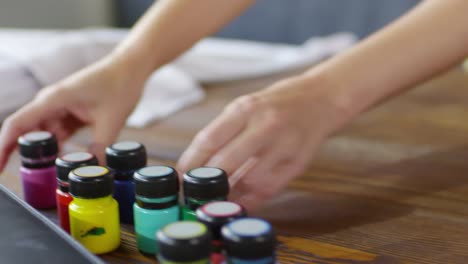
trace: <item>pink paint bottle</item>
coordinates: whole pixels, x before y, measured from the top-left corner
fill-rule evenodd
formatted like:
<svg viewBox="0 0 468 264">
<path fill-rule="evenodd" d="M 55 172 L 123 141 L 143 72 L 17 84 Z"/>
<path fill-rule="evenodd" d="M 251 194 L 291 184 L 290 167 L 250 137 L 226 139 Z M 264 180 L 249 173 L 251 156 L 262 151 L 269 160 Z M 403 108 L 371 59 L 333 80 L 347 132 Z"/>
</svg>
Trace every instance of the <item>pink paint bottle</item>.
<svg viewBox="0 0 468 264">
<path fill-rule="evenodd" d="M 58 151 L 58 147 L 56 138 L 52 133 L 45 131 L 33 131 L 21 136 L 18 140 L 22 164 L 20 169 L 24 196 L 25 201 L 35 208 L 40 209 L 47 209 L 56 207 L 56 203 L 55 194 L 57 186 L 56 177 L 55 161 Z"/>
<path fill-rule="evenodd" d="M 210 259 L 212 264 L 222 264 L 224 261 L 224 257 L 223 253 L 224 247 L 222 241 L 221 232 L 221 228 L 228 223 L 240 218 L 246 217 L 247 213 L 243 207 L 233 202 L 225 201 L 214 201 L 204 205 L 200 207 L 196 210 L 196 214 L 198 221 L 206 225 L 211 232 L 212 236 L 212 253 Z"/>
</svg>

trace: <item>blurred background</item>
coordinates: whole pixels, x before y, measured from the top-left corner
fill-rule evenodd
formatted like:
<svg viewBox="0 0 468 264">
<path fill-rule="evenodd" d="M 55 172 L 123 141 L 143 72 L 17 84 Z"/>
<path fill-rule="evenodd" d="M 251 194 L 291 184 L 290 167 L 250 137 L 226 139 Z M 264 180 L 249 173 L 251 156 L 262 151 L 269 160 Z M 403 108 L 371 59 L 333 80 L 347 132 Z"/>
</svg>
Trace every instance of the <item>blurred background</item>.
<svg viewBox="0 0 468 264">
<path fill-rule="evenodd" d="M 328 0 L 259 0 L 252 8 L 217 34 L 219 36 L 272 42 L 293 43 L 301 43 L 312 36 L 321 35 L 326 35 L 340 31 L 350 31 L 362 38 L 388 23 L 418 3 L 418 0 L 356 0 L 350 1 Z M 70 29 L 88 27 L 107 27 L 111 26 L 124 27 L 131 27 L 153 1 L 148 0 L 29 0 L 0 0 L 0 27 L 39 28 L 53 28 Z"/>
</svg>

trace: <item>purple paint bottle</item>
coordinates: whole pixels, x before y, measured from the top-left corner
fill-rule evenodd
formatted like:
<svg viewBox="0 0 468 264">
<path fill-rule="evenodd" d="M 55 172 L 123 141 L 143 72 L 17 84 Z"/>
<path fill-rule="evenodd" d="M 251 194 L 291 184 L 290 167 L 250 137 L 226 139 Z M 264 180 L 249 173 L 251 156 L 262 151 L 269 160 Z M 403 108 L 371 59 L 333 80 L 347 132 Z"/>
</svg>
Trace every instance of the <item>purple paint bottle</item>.
<svg viewBox="0 0 468 264">
<path fill-rule="evenodd" d="M 47 209 L 56 207 L 55 191 L 57 187 L 56 176 L 55 161 L 58 151 L 58 147 L 56 138 L 52 133 L 45 131 L 33 131 L 19 137 L 18 141 L 22 164 L 20 169 L 24 196 L 25 201 L 35 208 L 40 209 Z"/>
</svg>

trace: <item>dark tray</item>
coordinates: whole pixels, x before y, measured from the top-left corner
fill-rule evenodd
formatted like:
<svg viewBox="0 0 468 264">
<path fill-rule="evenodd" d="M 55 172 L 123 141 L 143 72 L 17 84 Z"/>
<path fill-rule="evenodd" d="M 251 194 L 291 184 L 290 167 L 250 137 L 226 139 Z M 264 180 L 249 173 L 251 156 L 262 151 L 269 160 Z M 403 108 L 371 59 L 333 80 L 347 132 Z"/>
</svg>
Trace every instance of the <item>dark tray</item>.
<svg viewBox="0 0 468 264">
<path fill-rule="evenodd" d="M 0 185 L 0 263 L 6 263 L 19 264 L 26 263 L 69 264 L 104 263 L 98 258 L 92 254 L 60 228 L 44 216 L 15 195 L 4 186 Z"/>
</svg>

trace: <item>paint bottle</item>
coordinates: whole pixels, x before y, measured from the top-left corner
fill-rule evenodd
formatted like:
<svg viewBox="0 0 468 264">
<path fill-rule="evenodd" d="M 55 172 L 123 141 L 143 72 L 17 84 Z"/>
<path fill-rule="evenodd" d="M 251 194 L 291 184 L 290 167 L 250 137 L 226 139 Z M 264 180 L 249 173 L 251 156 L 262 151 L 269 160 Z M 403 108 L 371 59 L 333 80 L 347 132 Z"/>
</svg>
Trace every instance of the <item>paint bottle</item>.
<svg viewBox="0 0 468 264">
<path fill-rule="evenodd" d="M 180 221 L 168 225 L 157 232 L 157 241 L 159 249 L 158 259 L 160 264 L 210 264 L 209 258 L 211 251 L 211 234 L 205 225 L 199 222 L 193 221 Z"/>
<path fill-rule="evenodd" d="M 231 264 L 274 264 L 276 261 L 276 256 L 275 252 L 276 242 L 275 235 L 271 225 L 267 221 L 256 218 L 240 218 L 242 219 L 235 220 L 223 226 L 221 232 L 226 253 L 227 262 Z"/>
<path fill-rule="evenodd" d="M 183 179 L 183 184 L 184 200 L 185 204 L 182 209 L 182 220 L 197 220 L 195 212 L 200 206 L 212 201 L 221 201 L 226 200 L 229 192 L 229 185 L 226 173 L 222 169 L 211 167 L 199 167 L 191 170 L 184 174 Z"/>
<path fill-rule="evenodd" d="M 65 231 L 70 232 L 69 220 L 68 207 L 73 198 L 69 193 L 69 187 L 68 176 L 71 171 L 79 167 L 87 166 L 92 165 L 98 165 L 98 161 L 96 157 L 90 153 L 84 152 L 72 152 L 74 153 L 69 153 L 57 158 L 55 162 L 56 166 L 57 182 L 58 188 L 56 189 L 56 193 L 57 213 L 60 225 Z"/>
<path fill-rule="evenodd" d="M 106 148 L 106 160 L 107 166 L 114 174 L 115 179 L 114 182 L 115 186 L 114 197 L 119 204 L 120 218 L 121 223 L 133 224 L 133 205 L 135 201 L 135 195 L 133 177 L 134 172 L 139 169 L 146 166 L 147 160 L 147 156 L 145 148 L 142 144 L 134 141 L 120 141 Z"/>
<path fill-rule="evenodd" d="M 56 172 L 54 164 L 58 151 L 58 147 L 56 138 L 52 133 L 45 131 L 32 131 L 18 138 L 18 142 L 22 165 L 20 170 L 25 201 L 35 208 L 40 209 L 47 209 L 56 207 L 55 195 L 55 191 L 57 187 L 56 176 Z"/>
<path fill-rule="evenodd" d="M 99 166 L 85 166 L 73 170 L 69 175 L 69 191 L 73 198 L 73 200 L 69 205 L 70 227 L 71 235 L 93 253 L 98 254 L 108 253 L 118 248 L 120 241 L 120 230 L 118 204 L 112 197 L 113 185 L 113 178 L 112 174 L 107 168 Z"/>
<path fill-rule="evenodd" d="M 210 258 L 212 264 L 220 264 L 224 261 L 223 248 L 221 233 L 221 228 L 226 224 L 234 220 L 239 218 L 246 217 L 247 214 L 243 207 L 235 203 L 227 201 L 215 201 L 206 204 L 202 206 L 197 209 L 196 213 L 198 220 L 206 225 L 211 232 L 212 236 L 212 242 L 213 250 Z"/>
<path fill-rule="evenodd" d="M 154 255 L 158 252 L 155 235 L 158 230 L 169 224 L 179 220 L 180 212 L 178 201 L 178 193 L 179 187 L 178 174 L 173 168 L 166 166 L 148 166 L 136 171 L 134 175 L 136 201 L 134 205 L 134 217 L 135 231 L 138 249 L 143 253 Z"/>
</svg>

